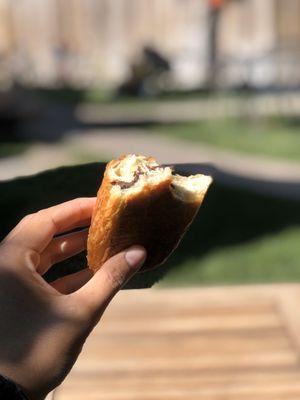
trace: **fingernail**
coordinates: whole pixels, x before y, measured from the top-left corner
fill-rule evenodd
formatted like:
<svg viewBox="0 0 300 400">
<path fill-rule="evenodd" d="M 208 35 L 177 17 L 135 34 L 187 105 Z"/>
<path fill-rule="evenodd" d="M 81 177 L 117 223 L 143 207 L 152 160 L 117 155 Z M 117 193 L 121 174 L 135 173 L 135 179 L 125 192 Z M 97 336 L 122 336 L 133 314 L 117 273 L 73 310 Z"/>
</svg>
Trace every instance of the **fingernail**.
<svg viewBox="0 0 300 400">
<path fill-rule="evenodd" d="M 146 251 L 143 247 L 139 246 L 133 246 L 127 250 L 125 254 L 125 258 L 127 262 L 132 268 L 136 268 L 136 269 L 140 268 L 143 264 L 146 258 Z"/>
</svg>

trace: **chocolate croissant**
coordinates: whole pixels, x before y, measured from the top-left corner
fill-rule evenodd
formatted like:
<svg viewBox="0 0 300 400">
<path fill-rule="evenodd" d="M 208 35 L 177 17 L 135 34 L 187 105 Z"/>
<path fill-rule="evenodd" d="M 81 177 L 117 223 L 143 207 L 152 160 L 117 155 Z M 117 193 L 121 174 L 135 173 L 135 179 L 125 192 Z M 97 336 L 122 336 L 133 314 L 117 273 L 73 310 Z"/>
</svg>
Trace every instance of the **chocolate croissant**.
<svg viewBox="0 0 300 400">
<path fill-rule="evenodd" d="M 93 215 L 88 237 L 87 249 L 88 266 L 95 272 L 112 256 L 134 244 L 144 246 L 147 251 L 147 259 L 141 271 L 150 270 L 162 264 L 170 255 L 177 246 L 194 218 L 212 181 L 211 177 L 203 175 L 197 175 L 186 177 L 172 174 L 172 169 L 158 164 L 154 158 L 137 155 L 127 155 L 108 163 L 101 186 L 98 192 L 96 205 Z"/>
</svg>

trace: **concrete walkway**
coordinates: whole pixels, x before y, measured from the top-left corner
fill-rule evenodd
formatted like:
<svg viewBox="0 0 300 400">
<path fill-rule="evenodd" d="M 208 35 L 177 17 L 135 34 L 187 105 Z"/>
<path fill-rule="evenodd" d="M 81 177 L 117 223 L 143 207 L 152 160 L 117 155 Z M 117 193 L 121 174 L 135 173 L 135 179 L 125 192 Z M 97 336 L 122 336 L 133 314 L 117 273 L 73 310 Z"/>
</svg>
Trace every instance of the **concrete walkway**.
<svg viewBox="0 0 300 400">
<path fill-rule="evenodd" d="M 95 161 L 101 161 L 118 157 L 122 154 L 131 153 L 145 154 L 154 156 L 159 162 L 169 164 L 189 164 L 186 171 L 196 173 L 206 173 L 211 174 L 221 183 L 249 188 L 257 191 L 300 199 L 300 164 L 295 162 L 280 161 L 269 158 L 242 154 L 216 149 L 210 146 L 197 144 L 165 136 L 154 134 L 140 129 L 92 130 L 76 130 L 66 136 L 64 140 L 55 144 L 43 144 L 35 145 L 21 156 L 8 158 L 0 160 L 0 180 L 10 179 L 19 176 L 30 175 L 43 170 L 65 165 L 71 165 Z"/>
<path fill-rule="evenodd" d="M 162 101 L 138 101 L 126 103 L 96 104 L 81 104 L 75 110 L 75 116 L 77 120 L 87 124 L 111 125 L 138 124 L 144 124 L 148 122 L 163 123 L 189 122 L 209 119 L 252 116 L 259 117 L 282 116 L 298 116 L 300 113 L 300 93 L 286 92 L 288 93 L 277 93 L 243 96 L 228 97 L 222 95 L 200 99 L 193 99 Z"/>
<path fill-rule="evenodd" d="M 69 165 L 78 164 L 77 160 L 69 152 L 65 145 L 34 145 L 27 151 L 21 155 L 10 157 L 0 159 L 0 180 L 6 180 L 21 176 L 25 176 L 35 174 L 41 171 L 58 167 L 64 165 Z"/>
<path fill-rule="evenodd" d="M 259 180 L 299 182 L 300 185 L 300 164 L 286 161 L 276 161 L 270 158 L 238 154 L 234 152 L 219 150 L 211 146 L 196 144 L 168 136 L 164 137 L 159 135 L 149 133 L 142 130 L 109 130 L 108 132 L 96 131 L 82 132 L 82 135 L 77 135 L 72 138 L 72 142 L 79 148 L 88 148 L 95 153 L 106 154 L 112 157 L 119 157 L 120 154 L 134 153 L 147 154 L 152 155 L 162 163 L 200 163 L 211 164 L 220 169 L 231 174 Z"/>
<path fill-rule="evenodd" d="M 300 184 L 300 163 L 275 160 L 271 158 L 240 154 L 230 151 L 219 150 L 211 146 L 192 143 L 179 139 L 150 133 L 139 129 L 93 130 L 75 131 L 58 144 L 43 144 L 35 145 L 21 156 L 0 159 L 0 180 L 11 179 L 16 176 L 29 175 L 47 169 L 63 165 L 69 165 L 118 157 L 125 153 L 136 153 L 153 155 L 162 163 L 199 163 L 211 164 L 223 171 L 235 175 L 258 180 L 295 182 Z"/>
</svg>

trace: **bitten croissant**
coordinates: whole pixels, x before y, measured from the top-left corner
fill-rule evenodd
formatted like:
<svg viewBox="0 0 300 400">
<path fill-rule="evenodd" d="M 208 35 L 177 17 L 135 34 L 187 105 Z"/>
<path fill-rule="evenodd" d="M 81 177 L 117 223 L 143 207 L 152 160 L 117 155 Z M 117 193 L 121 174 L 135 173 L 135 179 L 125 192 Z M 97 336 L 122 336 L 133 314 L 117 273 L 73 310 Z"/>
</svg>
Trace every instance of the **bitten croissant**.
<svg viewBox="0 0 300 400">
<path fill-rule="evenodd" d="M 154 158 L 137 155 L 127 155 L 108 163 L 103 180 L 97 195 L 97 200 L 89 231 L 87 247 L 88 251 L 87 255 L 89 268 L 96 272 L 109 258 L 132 245 L 143 245 L 147 251 L 147 258 L 141 272 L 152 269 L 162 264 L 175 249 L 194 218 L 212 181 L 211 177 L 199 174 L 187 177 L 172 174 L 172 169 L 158 164 Z"/>
</svg>

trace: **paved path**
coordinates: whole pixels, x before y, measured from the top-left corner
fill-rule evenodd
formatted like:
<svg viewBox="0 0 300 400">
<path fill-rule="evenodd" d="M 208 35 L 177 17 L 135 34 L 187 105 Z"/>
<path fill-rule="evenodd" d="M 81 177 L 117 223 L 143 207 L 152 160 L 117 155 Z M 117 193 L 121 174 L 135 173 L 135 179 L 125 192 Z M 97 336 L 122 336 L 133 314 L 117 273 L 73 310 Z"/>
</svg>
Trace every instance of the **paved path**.
<svg viewBox="0 0 300 400">
<path fill-rule="evenodd" d="M 64 146 L 54 145 L 33 145 L 30 149 L 20 156 L 9 157 L 0 159 L 0 180 L 5 180 L 14 178 L 20 176 L 32 175 L 44 170 L 58 167 L 64 165 L 71 165 L 77 163 L 75 158 L 70 154 Z"/>
<path fill-rule="evenodd" d="M 80 135 L 74 136 L 73 141 L 79 148 L 88 148 L 95 153 L 98 151 L 113 157 L 118 157 L 123 153 L 136 153 L 154 155 L 161 163 L 207 163 L 212 164 L 218 168 L 231 174 L 259 180 L 281 181 L 300 182 L 300 163 L 295 163 L 284 161 L 276 161 L 263 157 L 243 155 L 228 151 L 222 151 L 210 146 L 189 142 L 168 136 L 166 137 L 140 130 L 126 130 L 113 130 L 105 131 L 105 135 L 100 131 L 89 131 L 84 132 Z"/>
<path fill-rule="evenodd" d="M 300 294 L 299 285 L 278 285 L 274 286 L 262 286 L 217 288 L 132 291 L 120 293 L 88 340 L 79 359 L 69 377 L 56 393 L 55 400 L 164 400 L 241 400 L 298 400 L 300 396 L 300 314 L 294 311 L 299 308 Z"/>
<path fill-rule="evenodd" d="M 263 157 L 243 155 L 228 151 L 222 151 L 206 145 L 196 144 L 167 136 L 163 136 L 138 129 L 92 130 L 83 129 L 71 132 L 63 141 L 56 144 L 40 144 L 34 146 L 22 156 L 8 158 L 0 160 L 0 180 L 10 179 L 16 176 L 30 175 L 46 169 L 53 168 L 63 165 L 70 165 L 93 161 L 107 160 L 125 153 L 137 153 L 153 155 L 161 162 L 172 164 L 178 163 L 203 164 L 211 165 L 206 168 L 194 166 L 188 168 L 187 172 L 206 172 L 215 175 L 220 182 L 246 187 L 269 193 L 300 198 L 300 164 L 286 161 L 277 161 Z"/>
<path fill-rule="evenodd" d="M 254 116 L 257 117 L 262 116 L 266 117 L 271 116 L 298 116 L 300 113 L 300 94 L 288 92 L 279 94 L 265 94 L 244 96 L 226 97 L 222 96 L 209 97 L 201 99 L 189 99 L 173 101 L 138 101 L 130 103 L 94 104 L 83 104 L 78 106 L 75 113 L 76 117 L 82 122 L 90 124 L 108 124 L 117 125 L 117 124 L 154 122 L 158 123 L 183 122 L 198 121 L 204 119 L 211 119 L 229 117 Z"/>
</svg>

